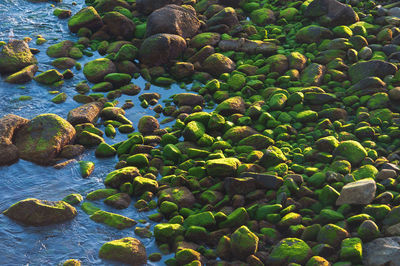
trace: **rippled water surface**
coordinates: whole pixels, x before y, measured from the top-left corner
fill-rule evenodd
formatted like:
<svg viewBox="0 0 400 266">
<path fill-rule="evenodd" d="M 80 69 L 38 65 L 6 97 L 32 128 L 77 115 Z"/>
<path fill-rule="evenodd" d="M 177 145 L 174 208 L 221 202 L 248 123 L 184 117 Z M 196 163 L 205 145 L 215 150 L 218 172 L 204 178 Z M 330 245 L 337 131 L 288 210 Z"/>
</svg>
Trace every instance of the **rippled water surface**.
<svg viewBox="0 0 400 266">
<path fill-rule="evenodd" d="M 73 258 L 81 260 L 84 265 L 118 265 L 98 258 L 98 251 L 102 244 L 108 241 L 128 236 L 135 236 L 133 229 L 118 230 L 94 222 L 77 206 L 78 213 L 77 217 L 71 221 L 63 224 L 43 227 L 27 227 L 16 223 L 0 214 L 0 265 L 57 265 L 68 259 Z M 89 160 L 95 162 L 95 170 L 89 179 L 82 179 L 76 162 L 60 170 L 49 167 L 44 167 L 22 160 L 12 166 L 0 167 L 0 213 L 17 201 L 30 197 L 49 200 L 60 200 L 71 193 L 79 193 L 85 196 L 88 192 L 104 187 L 103 180 L 107 173 L 113 170 L 118 158 L 106 159 L 98 159 L 94 157 L 93 150 L 88 150 L 77 160 Z M 39 70 L 44 71 L 51 68 L 50 64 L 51 60 L 45 53 L 48 46 L 65 39 L 76 40 L 76 37 L 70 34 L 67 27 L 67 20 L 60 20 L 52 15 L 54 7 L 49 3 L 32 3 L 22 0 L 0 0 L 0 40 L 6 41 L 11 38 L 20 39 L 24 37 L 29 37 L 33 39 L 30 43 L 30 47 L 41 49 L 36 56 L 39 62 Z M 57 105 L 49 101 L 55 96 L 49 93 L 53 88 L 43 86 L 33 81 L 23 85 L 11 85 L 4 82 L 4 77 L 0 77 L 0 117 L 11 112 L 29 119 L 41 113 L 55 113 L 65 118 L 69 110 L 80 105 L 72 100 L 72 96 L 76 94 L 74 90 L 74 85 L 84 79 L 83 74 L 74 70 L 75 77 L 71 80 L 66 81 L 62 87 L 57 89 L 61 92 L 66 92 L 69 97 L 65 103 Z M 140 117 L 146 114 L 154 114 L 152 110 L 141 108 L 137 96 L 119 98 L 120 105 L 127 99 L 133 100 L 135 107 L 127 111 L 127 116 L 136 126 Z M 133 206 L 121 211 L 109 208 L 100 201 L 95 203 L 104 210 L 120 213 L 136 220 L 145 219 L 149 213 L 138 213 Z M 82 0 L 78 1 L 76 6 L 72 5 L 72 0 L 66 0 L 62 3 L 53 3 L 57 7 L 70 9 L 75 13 L 85 4 Z M 152 86 L 150 91 L 160 93 L 164 100 L 181 89 L 176 86 L 169 90 Z M 153 239 L 140 239 L 146 247 L 148 254 L 158 251 Z M 40 34 L 49 42 L 39 46 L 35 45 L 36 36 Z M 114 140 L 105 138 L 108 143 L 114 143 L 122 140 L 127 137 L 118 133 Z M 140 78 L 132 81 L 143 89 L 145 81 Z M 20 101 L 16 100 L 23 95 L 28 95 L 33 98 L 29 101 Z M 78 61 L 83 65 L 86 62 L 95 59 L 98 55 L 90 58 L 86 57 Z M 149 225 L 138 223 L 139 226 Z"/>
</svg>

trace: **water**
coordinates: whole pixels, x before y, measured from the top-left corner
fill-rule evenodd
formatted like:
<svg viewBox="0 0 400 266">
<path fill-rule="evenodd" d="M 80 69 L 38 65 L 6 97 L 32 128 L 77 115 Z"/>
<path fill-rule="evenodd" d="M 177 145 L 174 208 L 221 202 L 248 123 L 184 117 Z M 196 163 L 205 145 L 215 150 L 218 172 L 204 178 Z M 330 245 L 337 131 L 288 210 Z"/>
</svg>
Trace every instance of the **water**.
<svg viewBox="0 0 400 266">
<path fill-rule="evenodd" d="M 145 246 L 148 254 L 158 251 L 153 239 L 141 239 L 134 234 L 134 228 L 119 230 L 94 222 L 77 206 L 78 213 L 77 217 L 71 221 L 62 224 L 42 227 L 34 227 L 24 226 L 10 220 L 5 215 L 0 215 L 0 265 L 57 265 L 70 258 L 82 260 L 83 265 L 121 265 L 102 260 L 98 256 L 98 251 L 102 244 L 111 240 L 129 236 L 139 238 Z M 98 159 L 94 157 L 94 149 L 85 151 L 77 160 L 89 160 L 95 163 L 95 169 L 90 178 L 84 179 L 80 176 L 77 163 L 73 163 L 62 169 L 58 170 L 51 167 L 45 167 L 21 160 L 16 164 L 0 168 L 0 213 L 17 201 L 30 197 L 49 200 L 60 200 L 71 193 L 79 193 L 85 196 L 88 192 L 104 187 L 103 182 L 104 177 L 113 169 L 118 158 L 104 159 Z M 18 39 L 29 37 L 33 39 L 30 43 L 30 47 L 40 49 L 40 53 L 36 55 L 39 62 L 39 70 L 44 71 L 52 68 L 50 64 L 52 60 L 45 53 L 47 47 L 62 40 L 76 40 L 76 36 L 70 34 L 67 27 L 67 20 L 60 20 L 52 15 L 53 8 L 50 3 L 32 3 L 22 0 L 0 0 L 0 40 L 6 41 L 11 38 Z M 54 96 L 48 92 L 56 89 L 40 85 L 33 81 L 23 85 L 11 85 L 4 82 L 4 76 L 0 78 L 0 116 L 11 113 L 22 116 L 29 119 L 43 113 L 55 113 L 65 118 L 69 110 L 80 105 L 71 99 L 76 93 L 74 89 L 75 84 L 84 79 L 82 71 L 73 70 L 75 77 L 71 80 L 67 80 L 61 88 L 56 88 L 61 92 L 66 92 L 69 96 L 66 102 L 62 104 L 55 104 L 50 101 Z M 126 115 L 136 127 L 139 118 L 146 114 L 155 115 L 150 108 L 146 109 L 140 108 L 140 103 L 137 96 L 131 97 L 125 96 L 118 99 L 121 106 L 127 98 L 134 102 L 135 107 L 127 111 Z M 136 220 L 145 219 L 152 212 L 138 213 L 132 203 L 129 208 L 119 211 L 111 208 L 99 201 L 94 203 L 104 210 L 114 212 L 127 216 Z M 162 99 L 167 99 L 173 94 L 182 90 L 175 84 L 170 90 L 153 86 L 149 91 L 161 93 Z M 56 7 L 70 9 L 75 13 L 84 6 L 84 1 L 80 0 L 74 7 L 71 0 L 66 0 L 62 3 L 56 4 Z M 126 135 L 118 134 L 114 140 L 105 137 L 106 142 L 111 144 L 125 139 Z M 38 33 L 48 40 L 44 45 L 36 45 L 35 41 Z M 83 64 L 100 56 L 95 54 L 92 58 L 85 57 L 77 61 Z M 16 101 L 22 95 L 33 96 L 31 101 Z M 141 78 L 132 81 L 144 89 L 145 80 Z M 148 225 L 138 223 L 142 227 Z"/>
</svg>

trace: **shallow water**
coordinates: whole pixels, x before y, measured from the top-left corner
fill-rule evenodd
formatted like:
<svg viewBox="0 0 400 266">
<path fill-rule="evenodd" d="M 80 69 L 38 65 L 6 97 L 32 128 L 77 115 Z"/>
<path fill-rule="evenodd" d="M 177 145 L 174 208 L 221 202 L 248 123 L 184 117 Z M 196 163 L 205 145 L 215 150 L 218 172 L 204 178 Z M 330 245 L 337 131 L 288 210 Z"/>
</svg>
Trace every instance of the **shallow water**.
<svg viewBox="0 0 400 266">
<path fill-rule="evenodd" d="M 134 235 L 134 228 L 119 230 L 95 223 L 77 206 L 78 213 L 77 217 L 71 221 L 63 224 L 43 227 L 27 227 L 14 222 L 0 214 L 0 265 L 57 265 L 68 259 L 74 258 L 82 261 L 84 265 L 121 265 L 99 259 L 98 251 L 102 244 L 108 241 L 128 236 L 138 237 Z M 22 160 L 13 165 L 0 168 L 0 213 L 19 200 L 31 197 L 49 200 L 60 200 L 71 193 L 79 193 L 85 196 L 88 192 L 104 187 L 102 180 L 113 168 L 118 158 L 104 159 L 98 159 L 94 157 L 94 149 L 85 151 L 77 160 L 89 160 L 95 162 L 95 170 L 89 179 L 83 179 L 80 175 L 77 163 L 73 163 L 62 169 L 58 170 L 51 167 L 44 167 Z M 62 40 L 76 40 L 76 37 L 70 34 L 67 27 L 67 20 L 60 20 L 52 15 L 53 9 L 50 3 L 32 3 L 22 0 L 0 0 L 0 40 L 6 41 L 11 38 L 18 39 L 25 37 L 31 37 L 30 47 L 40 49 L 40 53 L 36 55 L 39 62 L 39 70 L 44 71 L 52 68 L 50 64 L 51 60 L 45 53 L 47 47 Z M 69 110 L 80 105 L 72 100 L 72 96 L 76 94 L 74 87 L 78 82 L 84 79 L 82 71 L 73 70 L 75 77 L 56 90 L 67 93 L 69 97 L 64 104 L 55 104 L 50 101 L 54 96 L 48 92 L 56 89 L 41 85 L 33 81 L 23 85 L 11 85 L 4 82 L 4 76 L 0 78 L 0 117 L 6 114 L 11 113 L 28 118 L 44 113 L 55 113 L 65 118 Z M 134 108 L 127 110 L 126 116 L 136 125 L 141 116 L 146 114 L 155 115 L 150 108 L 146 109 L 140 108 L 140 103 L 137 96 L 125 96 L 118 99 L 121 106 L 127 98 L 131 100 L 136 104 Z M 152 212 L 138 213 L 132 203 L 129 208 L 119 211 L 111 208 L 99 201 L 94 203 L 102 209 L 118 213 L 137 220 L 144 219 Z M 153 86 L 149 91 L 161 93 L 162 100 L 181 90 L 176 84 L 169 90 Z M 56 7 L 70 9 L 75 13 L 84 5 L 84 1 L 80 0 L 74 7 L 71 0 L 66 0 L 62 3 L 56 4 Z M 158 250 L 153 239 L 139 239 L 145 244 L 148 255 Z M 118 134 L 115 139 L 105 138 L 106 142 L 111 144 L 125 139 L 126 135 Z M 36 45 L 35 41 L 38 33 L 48 40 L 44 45 Z M 132 82 L 144 88 L 145 81 L 140 77 Z M 29 95 L 33 99 L 28 101 L 20 101 L 16 100 L 23 95 Z M 78 60 L 81 64 L 99 57 L 99 55 Z M 142 227 L 148 225 L 138 223 Z"/>
</svg>

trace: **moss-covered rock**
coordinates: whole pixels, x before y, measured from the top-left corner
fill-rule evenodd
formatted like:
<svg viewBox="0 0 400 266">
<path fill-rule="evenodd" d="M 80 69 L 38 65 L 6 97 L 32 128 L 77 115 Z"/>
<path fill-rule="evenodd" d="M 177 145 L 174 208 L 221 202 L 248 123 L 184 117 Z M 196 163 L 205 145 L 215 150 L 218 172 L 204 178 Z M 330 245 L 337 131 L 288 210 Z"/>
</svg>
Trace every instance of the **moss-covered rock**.
<svg viewBox="0 0 400 266">
<path fill-rule="evenodd" d="M 99 157 L 110 157 L 114 156 L 117 152 L 115 148 L 108 144 L 104 142 L 101 142 L 97 147 L 95 153 L 96 156 Z"/>
<path fill-rule="evenodd" d="M 68 26 L 71 32 L 75 33 L 79 31 L 79 29 L 83 28 L 87 28 L 93 31 L 94 32 L 99 29 L 103 26 L 103 23 L 101 18 L 94 7 L 90 6 L 80 10 L 80 11 L 73 16 L 71 18 L 68 22 Z"/>
<path fill-rule="evenodd" d="M 234 231 L 231 236 L 231 251 L 234 256 L 239 259 L 244 260 L 249 256 L 252 255 L 256 253 L 258 248 L 258 241 L 259 241 L 258 237 L 245 226 L 241 226 L 241 227 Z"/>
<path fill-rule="evenodd" d="M 77 193 L 73 193 L 63 198 L 63 201 L 67 202 L 67 203 L 72 205 L 76 205 L 83 201 L 83 199 L 82 195 L 81 195 Z"/>
<path fill-rule="evenodd" d="M 87 200 L 96 200 L 103 199 L 118 193 L 118 191 L 117 189 L 113 189 L 107 188 L 105 189 L 100 189 L 90 192 L 86 197 Z"/>
<path fill-rule="evenodd" d="M 81 176 L 85 178 L 90 176 L 93 171 L 95 166 L 93 162 L 89 161 L 79 161 L 79 164 Z"/>
<path fill-rule="evenodd" d="M 132 183 L 136 177 L 140 175 L 139 171 L 136 167 L 128 166 L 130 167 L 125 167 L 111 172 L 107 175 L 104 181 L 104 184 L 113 188 L 118 188 L 123 184 L 127 182 L 128 182 Z"/>
<path fill-rule="evenodd" d="M 147 261 L 146 249 L 142 243 L 137 239 L 130 237 L 126 237 L 121 239 L 111 241 L 106 243 L 101 246 L 99 253 L 99 257 L 105 259 L 112 260 L 124 263 L 131 265 L 138 266 L 145 265 Z"/>
<path fill-rule="evenodd" d="M 10 75 L 5 79 L 6 82 L 14 84 L 22 84 L 31 81 L 36 73 L 38 69 L 38 66 L 35 64 L 31 65 L 30 65 L 17 72 Z"/>
<path fill-rule="evenodd" d="M 218 53 L 214 53 L 205 59 L 202 64 L 203 69 L 207 72 L 217 77 L 222 74 L 225 73 L 230 73 L 235 69 L 236 65 L 231 59 L 222 54 Z"/>
<path fill-rule="evenodd" d="M 20 40 L 13 40 L 8 43 L 2 47 L 2 51 L 0 53 L 0 73 L 14 73 L 21 70 L 26 67 L 37 63 L 37 60 L 31 52 L 27 43 L 27 42 Z"/>
<path fill-rule="evenodd" d="M 367 153 L 363 146 L 358 142 L 353 140 L 347 140 L 349 141 L 344 141 L 340 143 L 336 149 L 334 151 L 335 157 L 339 156 L 343 158 L 348 160 L 352 165 L 358 165 L 367 155 Z"/>
<path fill-rule="evenodd" d="M 342 241 L 344 239 L 348 237 L 349 233 L 344 229 L 336 225 L 332 224 L 328 224 L 324 226 L 323 226 L 319 232 L 317 238 L 318 242 L 328 244 L 332 246 L 333 247 L 338 247 Z"/>
<path fill-rule="evenodd" d="M 118 193 L 107 197 L 104 201 L 104 203 L 113 207 L 117 209 L 124 209 L 129 207 L 131 200 L 130 196 L 128 194 L 124 193 Z"/>
<path fill-rule="evenodd" d="M 18 202 L 14 204 L 5 211 L 4 210 L 3 214 L 12 219 L 27 225 L 41 226 L 64 222 L 73 219 L 77 214 L 76 209 L 69 204 L 63 201 L 52 201 L 40 200 L 32 198 L 29 198 Z"/>
<path fill-rule="evenodd" d="M 340 253 L 340 257 L 342 260 L 349 261 L 356 264 L 357 263 L 361 263 L 362 261 L 362 242 L 360 238 L 355 237 L 353 238 L 348 238 L 343 240 L 341 246 Z"/>
<path fill-rule="evenodd" d="M 192 121 L 187 124 L 182 133 L 183 136 L 186 141 L 191 141 L 196 142 L 199 138 L 203 136 L 205 132 L 205 126 L 200 122 L 196 121 Z"/>
<path fill-rule="evenodd" d="M 104 81 L 104 77 L 108 74 L 116 72 L 116 68 L 114 64 L 110 59 L 106 58 L 100 58 L 89 62 L 84 65 L 84 67 L 83 72 L 85 76 L 90 82 L 97 83 L 103 81 Z"/>
<path fill-rule="evenodd" d="M 121 230 L 123 229 L 132 227 L 138 223 L 134 220 L 130 218 L 117 214 L 104 211 L 100 210 L 99 210 L 95 212 L 94 212 L 90 217 L 93 221 L 107 225 Z"/>
<path fill-rule="evenodd" d="M 297 238 L 285 238 L 280 241 L 273 249 L 268 258 L 268 263 L 271 265 L 281 265 L 285 263 L 300 263 L 298 264 L 306 263 L 311 256 L 312 252 L 311 248 L 302 240 Z"/>
<path fill-rule="evenodd" d="M 163 223 L 155 225 L 154 230 L 154 235 L 157 241 L 163 243 L 173 242 L 176 237 L 184 234 L 185 230 L 183 226 L 179 224 L 170 224 Z"/>
<path fill-rule="evenodd" d="M 52 85 L 57 82 L 61 81 L 63 79 L 63 75 L 61 73 L 54 69 L 53 69 L 46 71 L 34 77 L 35 81 L 47 85 Z"/>
<path fill-rule="evenodd" d="M 251 12 L 250 17 L 251 19 L 256 25 L 261 26 L 267 26 L 265 25 L 271 23 L 275 22 L 275 18 L 274 13 L 273 11 L 267 8 L 261 8 Z"/>
<path fill-rule="evenodd" d="M 191 46 L 195 48 L 201 48 L 207 45 L 215 46 L 220 40 L 220 35 L 219 33 L 211 32 L 203 32 L 205 33 L 201 33 L 193 37 L 190 42 L 190 46 Z"/>
<path fill-rule="evenodd" d="M 243 114 L 245 113 L 245 104 L 243 98 L 239 96 L 235 97 L 232 97 L 225 100 L 216 107 L 215 112 L 216 112 L 224 116 L 228 116 L 236 113 Z"/>
<path fill-rule="evenodd" d="M 152 179 L 139 176 L 136 176 L 133 182 L 134 191 L 134 195 L 136 195 L 138 196 L 144 193 L 145 192 L 149 191 L 154 193 L 157 192 L 158 187 L 158 183 L 157 181 Z"/>
<path fill-rule="evenodd" d="M 217 159 L 209 160 L 207 161 L 205 166 L 208 174 L 211 176 L 216 177 L 220 177 L 235 176 L 237 170 L 240 165 L 241 164 L 239 160 L 235 158 L 220 158 L 222 159 Z"/>
</svg>

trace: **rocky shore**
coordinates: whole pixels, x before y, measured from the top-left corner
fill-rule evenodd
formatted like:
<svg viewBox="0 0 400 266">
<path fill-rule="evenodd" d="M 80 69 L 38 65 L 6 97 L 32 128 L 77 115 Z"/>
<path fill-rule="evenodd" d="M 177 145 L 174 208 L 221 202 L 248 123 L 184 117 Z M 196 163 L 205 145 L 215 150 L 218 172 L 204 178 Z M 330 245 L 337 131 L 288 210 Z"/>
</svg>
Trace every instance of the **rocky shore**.
<svg viewBox="0 0 400 266">
<path fill-rule="evenodd" d="M 40 71 L 35 55 L 39 50 L 29 48 L 29 39 L 0 42 L 0 72 L 10 84 L 37 82 L 53 88 L 61 87 L 65 79 L 76 79 L 76 95 L 57 94 L 52 101 L 61 105 L 69 96 L 82 105 L 72 110 L 63 118 L 54 114 L 42 114 L 30 120 L 11 114 L 0 118 L 0 163 L 4 168 L 20 159 L 58 168 L 78 162 L 82 178 L 89 178 L 95 167 L 94 162 L 74 160 L 87 149 L 99 158 L 116 158 L 115 170 L 106 175 L 103 189 L 88 191 L 86 195 L 72 194 L 59 201 L 29 198 L 13 204 L 3 214 L 24 225 L 43 226 L 74 219 L 80 207 L 95 222 L 126 231 L 126 237 L 105 243 L 97 249 L 99 258 L 134 265 L 145 265 L 147 261 L 169 265 L 336 265 L 400 265 L 400 167 L 400 3 L 396 1 L 336 0 L 279 1 L 233 0 L 85 0 L 87 7 L 74 14 L 67 10 L 55 8 L 54 15 L 67 21 L 69 30 L 79 37 L 78 41 L 63 40 L 46 49 L 55 69 Z M 120 105 L 118 98 L 123 95 L 139 98 L 141 107 L 153 109 L 154 116 L 144 116 L 138 121 L 130 121 L 127 114 L 133 106 L 132 100 Z M 183 91 L 160 104 L 161 94 L 151 91 L 151 84 L 166 87 L 177 83 L 184 88 L 191 83 L 191 92 Z M 135 208 L 144 213 L 154 210 L 146 219 L 157 223 L 152 230 L 132 218 L 118 214 L 119 209 Z M 148 254 L 140 239 L 154 238 L 161 252 Z M 102 56 L 82 66 L 76 61 L 97 52 Z M 101 210 L 95 203 L 101 201 L 116 209 L 115 213 Z M 126 134 L 126 140 L 111 145 L 107 143 L 118 134 Z M 145 88 L 138 87 L 133 80 L 141 76 L 148 81 Z M 71 258 L 63 265 L 81 265 L 80 261 Z M 81 70 L 87 80 L 77 80 L 74 74 Z M 46 42 L 40 35 L 35 43 Z M 162 257 L 171 253 L 176 254 L 168 259 Z"/>
</svg>

